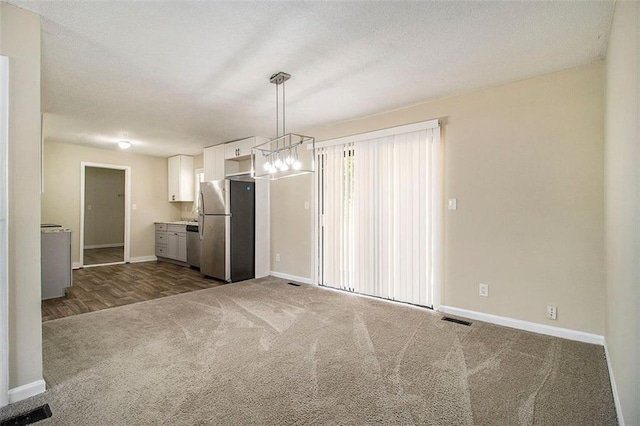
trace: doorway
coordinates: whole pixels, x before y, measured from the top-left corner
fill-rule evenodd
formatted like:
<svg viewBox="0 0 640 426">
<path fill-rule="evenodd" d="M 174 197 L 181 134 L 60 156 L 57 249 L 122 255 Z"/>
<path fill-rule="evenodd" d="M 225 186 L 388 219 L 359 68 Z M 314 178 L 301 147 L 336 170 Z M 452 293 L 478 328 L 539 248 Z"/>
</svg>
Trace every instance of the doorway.
<svg viewBox="0 0 640 426">
<path fill-rule="evenodd" d="M 82 163 L 81 203 L 80 252 L 80 263 L 84 267 L 119 264 L 129 262 L 129 219 L 128 210 L 129 200 L 129 167 L 103 164 Z"/>
</svg>

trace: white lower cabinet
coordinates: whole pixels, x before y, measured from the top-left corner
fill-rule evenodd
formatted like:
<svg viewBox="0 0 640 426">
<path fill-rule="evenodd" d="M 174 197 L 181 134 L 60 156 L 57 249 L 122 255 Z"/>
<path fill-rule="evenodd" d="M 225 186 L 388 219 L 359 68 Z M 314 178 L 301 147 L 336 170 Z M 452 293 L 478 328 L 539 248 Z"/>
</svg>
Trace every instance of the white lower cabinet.
<svg viewBox="0 0 640 426">
<path fill-rule="evenodd" d="M 177 261 L 186 263 L 187 259 L 187 252 L 186 229 L 186 225 L 180 225 L 157 223 L 156 225 L 156 256 Z"/>
</svg>

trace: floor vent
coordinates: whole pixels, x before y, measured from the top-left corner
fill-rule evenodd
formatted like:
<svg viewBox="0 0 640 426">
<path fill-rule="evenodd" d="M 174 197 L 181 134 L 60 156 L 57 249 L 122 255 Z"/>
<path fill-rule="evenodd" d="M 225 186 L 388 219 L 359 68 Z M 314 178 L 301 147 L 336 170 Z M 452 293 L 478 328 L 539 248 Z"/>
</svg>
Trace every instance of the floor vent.
<svg viewBox="0 0 640 426">
<path fill-rule="evenodd" d="M 53 416 L 51 410 L 48 404 L 46 404 L 28 412 L 18 415 L 0 422 L 0 426 L 23 426 L 32 424 Z"/>
<path fill-rule="evenodd" d="M 448 317 L 443 317 L 442 320 L 445 321 L 451 322 L 467 326 L 469 326 L 473 323 L 470 322 L 454 318 Z"/>
<path fill-rule="evenodd" d="M 295 286 L 299 286 L 301 285 L 296 283 L 290 282 L 287 283 L 290 285 Z"/>
</svg>

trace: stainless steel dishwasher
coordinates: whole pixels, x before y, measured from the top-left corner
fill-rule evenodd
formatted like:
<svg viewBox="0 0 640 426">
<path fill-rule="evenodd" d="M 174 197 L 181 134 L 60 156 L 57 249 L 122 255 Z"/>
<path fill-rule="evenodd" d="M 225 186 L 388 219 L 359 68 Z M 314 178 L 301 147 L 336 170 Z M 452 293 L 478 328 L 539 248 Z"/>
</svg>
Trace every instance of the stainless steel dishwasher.
<svg viewBox="0 0 640 426">
<path fill-rule="evenodd" d="M 199 230 L 198 225 L 186 225 L 187 237 L 187 263 L 193 267 L 200 268 L 200 248 L 201 244 L 199 234 Z"/>
</svg>

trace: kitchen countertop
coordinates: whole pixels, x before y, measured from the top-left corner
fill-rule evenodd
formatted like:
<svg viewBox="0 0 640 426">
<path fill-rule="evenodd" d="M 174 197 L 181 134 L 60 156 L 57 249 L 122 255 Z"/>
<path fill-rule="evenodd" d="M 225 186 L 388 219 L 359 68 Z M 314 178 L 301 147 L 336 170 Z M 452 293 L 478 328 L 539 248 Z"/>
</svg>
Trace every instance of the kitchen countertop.
<svg viewBox="0 0 640 426">
<path fill-rule="evenodd" d="M 187 220 L 182 220 L 180 221 L 158 221 L 154 223 L 161 224 L 181 225 L 198 225 L 198 222 L 194 220 L 189 221 Z"/>
<path fill-rule="evenodd" d="M 46 228 L 41 228 L 41 233 L 61 233 L 70 232 L 72 231 L 68 228 L 56 227 L 50 227 Z"/>
</svg>

